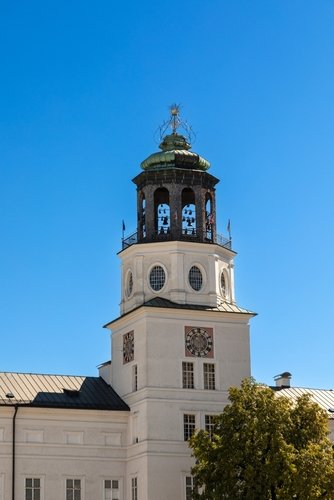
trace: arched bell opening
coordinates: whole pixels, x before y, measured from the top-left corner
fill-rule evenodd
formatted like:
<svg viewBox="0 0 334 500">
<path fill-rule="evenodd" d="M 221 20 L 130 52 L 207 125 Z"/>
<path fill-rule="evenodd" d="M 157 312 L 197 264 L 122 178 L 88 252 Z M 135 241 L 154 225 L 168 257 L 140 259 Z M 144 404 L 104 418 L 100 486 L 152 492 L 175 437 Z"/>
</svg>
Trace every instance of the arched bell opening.
<svg viewBox="0 0 334 500">
<path fill-rule="evenodd" d="M 195 236 L 197 235 L 196 205 L 195 202 L 195 194 L 193 190 L 189 188 L 185 188 L 182 192 L 182 235 Z"/>
<path fill-rule="evenodd" d="M 206 239 L 212 241 L 213 239 L 213 232 L 214 222 L 213 207 L 212 198 L 210 193 L 207 193 L 205 199 L 205 221 L 206 235 Z"/>
<path fill-rule="evenodd" d="M 154 196 L 155 222 L 155 228 L 158 235 L 165 235 L 170 234 L 170 226 L 171 222 L 170 215 L 170 210 L 169 191 L 165 188 L 159 188 L 155 191 Z"/>
<path fill-rule="evenodd" d="M 139 215 L 138 213 L 139 219 L 139 233 L 141 238 L 146 238 L 146 200 L 144 192 L 141 192 L 139 196 Z"/>
</svg>

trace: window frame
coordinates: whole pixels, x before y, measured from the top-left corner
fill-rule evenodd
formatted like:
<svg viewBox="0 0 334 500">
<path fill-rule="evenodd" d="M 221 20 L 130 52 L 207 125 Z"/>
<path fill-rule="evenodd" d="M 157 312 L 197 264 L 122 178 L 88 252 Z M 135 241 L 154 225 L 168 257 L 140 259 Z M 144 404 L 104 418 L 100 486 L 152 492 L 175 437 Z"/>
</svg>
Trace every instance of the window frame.
<svg viewBox="0 0 334 500">
<path fill-rule="evenodd" d="M 214 426 L 214 422 L 213 421 L 216 416 L 217 418 L 217 414 L 205 414 L 204 417 L 204 428 L 205 430 L 209 435 L 211 439 L 213 435 Z M 209 422 L 206 420 L 210 420 Z"/>
<path fill-rule="evenodd" d="M 126 299 L 130 299 L 134 292 L 134 280 L 133 273 L 131 268 L 130 268 L 126 271 L 125 280 L 125 295 Z"/>
<path fill-rule="evenodd" d="M 120 500 L 123 498 L 122 487 L 122 479 L 119 477 L 104 477 L 102 486 L 103 492 L 103 500 L 108 500 L 106 496 L 106 482 L 109 481 L 111 482 L 111 489 L 110 487 L 111 495 L 110 500 Z M 118 486 L 117 490 L 113 488 L 113 482 L 114 482 L 117 481 L 118 485 Z M 113 496 L 113 490 L 116 490 L 118 496 L 116 497 Z"/>
<path fill-rule="evenodd" d="M 204 282 L 204 278 L 203 269 L 198 265 L 197 264 L 193 264 L 189 269 L 188 274 L 188 282 L 191 289 L 195 292 L 200 292 L 203 290 Z M 198 273 L 199 273 L 197 277 L 195 275 L 191 276 L 191 274 L 193 270 L 193 274 L 198 271 Z M 196 282 L 196 281 L 198 278 L 198 284 L 201 286 L 197 287 Z"/>
<path fill-rule="evenodd" d="M 194 491 L 198 491 L 198 488 L 196 488 L 195 478 L 189 473 L 190 474 L 185 474 L 184 479 L 184 499 L 187 500 L 192 500 L 193 497 L 192 494 Z"/>
<path fill-rule="evenodd" d="M 226 269 L 225 267 L 221 269 L 219 282 L 220 292 L 222 297 L 225 301 L 229 302 L 230 298 L 230 286 L 228 272 L 227 267 Z M 224 287 L 221 285 L 223 285 L 222 281 L 224 281 Z"/>
<path fill-rule="evenodd" d="M 206 390 L 216 390 L 216 368 L 215 363 L 211 363 L 205 362 L 203 364 L 203 389 Z M 212 371 L 211 372 L 206 370 L 207 367 L 212 367 Z"/>
<path fill-rule="evenodd" d="M 189 440 L 195 432 L 196 430 L 196 414 L 194 413 L 183 413 L 183 440 L 186 442 L 190 441 Z"/>
<path fill-rule="evenodd" d="M 131 488 L 131 500 L 138 500 L 138 477 L 137 475 L 134 475 L 130 477 L 131 480 L 130 484 Z"/>
<path fill-rule="evenodd" d="M 182 361 L 182 388 L 185 389 L 195 389 L 195 377 L 194 362 L 188 361 Z M 191 366 L 191 370 L 187 369 Z"/>
<path fill-rule="evenodd" d="M 80 496 L 79 500 L 84 500 L 84 485 L 83 478 L 81 477 L 76 476 L 68 477 L 66 476 L 64 481 L 65 489 L 65 500 L 77 500 L 74 495 L 75 491 L 79 491 L 75 489 L 75 481 L 79 481 L 80 483 L 80 487 L 79 492 L 80 490 Z M 73 481 L 72 494 L 73 492 L 72 498 L 68 498 L 68 492 L 69 494 L 67 482 L 69 481 Z"/>
<path fill-rule="evenodd" d="M 32 491 L 31 500 L 42 500 L 44 499 L 44 479 L 42 476 L 36 475 L 30 475 L 24 477 L 24 500 L 28 500 L 27 493 L 27 488 L 28 488 Z M 32 480 L 32 485 L 30 486 L 27 485 L 27 480 Z M 33 482 L 37 480 L 39 481 L 39 486 L 35 486 Z M 36 491 L 39 491 L 39 499 L 35 495 Z M 0 494 L 1 492 L 1 487 L 0 489 Z"/>
<path fill-rule="evenodd" d="M 133 364 L 131 369 L 132 371 L 132 392 L 137 392 L 138 390 L 138 366 L 137 364 Z"/>
<path fill-rule="evenodd" d="M 162 263 L 158 262 L 156 262 L 149 268 L 147 277 L 148 281 L 148 285 L 150 289 L 153 293 L 160 293 L 165 287 L 168 280 L 168 274 L 166 268 Z M 161 287 L 156 289 L 152 286 L 151 277 L 153 270 L 157 268 L 161 268 L 164 274 L 164 276 L 163 283 Z"/>
</svg>

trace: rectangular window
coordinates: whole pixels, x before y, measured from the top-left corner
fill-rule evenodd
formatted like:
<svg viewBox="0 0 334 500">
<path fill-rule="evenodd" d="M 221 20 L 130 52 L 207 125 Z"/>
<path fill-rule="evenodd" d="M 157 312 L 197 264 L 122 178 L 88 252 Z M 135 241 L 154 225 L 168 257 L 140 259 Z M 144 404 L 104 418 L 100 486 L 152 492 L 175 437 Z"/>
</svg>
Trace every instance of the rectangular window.
<svg viewBox="0 0 334 500">
<path fill-rule="evenodd" d="M 41 498 L 41 482 L 40 478 L 26 478 L 25 481 L 25 500 L 40 500 Z"/>
<path fill-rule="evenodd" d="M 205 429 L 209 434 L 211 438 L 213 433 L 214 427 L 214 422 L 215 416 L 213 415 L 205 415 Z"/>
<path fill-rule="evenodd" d="M 120 500 L 120 489 L 119 480 L 104 480 L 104 500 Z"/>
<path fill-rule="evenodd" d="M 194 478 L 191 476 L 186 476 L 185 479 L 185 500 L 192 500 L 193 496 L 194 495 L 192 495 L 195 490 L 195 485 Z"/>
<path fill-rule="evenodd" d="M 189 440 L 195 431 L 195 415 L 191 414 L 184 414 L 183 418 L 184 426 L 184 440 L 187 441 Z"/>
<path fill-rule="evenodd" d="M 137 477 L 133 477 L 131 480 L 131 500 L 138 500 L 138 490 Z"/>
<path fill-rule="evenodd" d="M 204 389 L 207 390 L 215 390 L 215 365 L 212 363 L 204 363 L 203 366 L 204 385 Z"/>
<path fill-rule="evenodd" d="M 66 479 L 66 500 L 81 500 L 81 480 L 79 479 Z"/>
<path fill-rule="evenodd" d="M 137 365 L 133 365 L 132 368 L 132 386 L 133 392 L 137 391 L 138 389 L 138 374 Z"/>
<path fill-rule="evenodd" d="M 192 389 L 194 388 L 194 366 L 192 362 L 183 362 L 182 365 L 182 370 L 183 388 Z"/>
</svg>

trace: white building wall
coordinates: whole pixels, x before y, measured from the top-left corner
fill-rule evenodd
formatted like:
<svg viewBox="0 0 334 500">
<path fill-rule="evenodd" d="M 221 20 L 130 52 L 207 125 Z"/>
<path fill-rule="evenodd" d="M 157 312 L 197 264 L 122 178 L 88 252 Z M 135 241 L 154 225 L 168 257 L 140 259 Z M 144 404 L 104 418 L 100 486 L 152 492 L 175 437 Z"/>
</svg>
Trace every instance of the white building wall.
<svg viewBox="0 0 334 500">
<path fill-rule="evenodd" d="M 65 498 L 65 478 L 77 478 L 82 480 L 82 499 L 90 500 L 103 499 L 103 479 L 118 479 L 125 491 L 123 484 L 126 476 L 127 440 L 129 412 L 117 412 L 86 410 L 44 409 L 19 407 L 16 419 L 16 472 L 15 487 L 17 499 L 24 499 L 25 477 L 41 478 L 43 495 L 42 500 L 57 500 Z M 4 438 L 0 445 L 0 482 L 3 487 L 3 498 L 7 500 L 11 499 L 12 481 L 12 420 L 14 411 L 14 407 L 0 407 L 0 428 L 4 429 Z"/>
<path fill-rule="evenodd" d="M 121 252 L 120 257 L 122 261 L 122 294 L 121 309 L 122 315 L 156 296 L 162 297 L 181 304 L 198 304 L 216 306 L 217 302 L 226 299 L 221 295 L 220 282 L 221 271 L 225 268 L 229 289 L 228 300 L 234 300 L 234 282 L 231 275 L 231 268 L 235 254 L 233 251 L 218 245 L 189 242 L 170 241 L 162 243 L 138 244 L 132 246 Z M 156 292 L 151 289 L 149 282 L 150 269 L 155 265 L 160 265 L 166 271 L 166 283 L 162 290 Z M 203 278 L 203 285 L 200 291 L 194 291 L 189 284 L 188 279 L 189 270 L 194 264 L 201 269 Z M 133 276 L 133 292 L 127 297 L 127 286 L 126 281 L 130 270 Z"/>
</svg>

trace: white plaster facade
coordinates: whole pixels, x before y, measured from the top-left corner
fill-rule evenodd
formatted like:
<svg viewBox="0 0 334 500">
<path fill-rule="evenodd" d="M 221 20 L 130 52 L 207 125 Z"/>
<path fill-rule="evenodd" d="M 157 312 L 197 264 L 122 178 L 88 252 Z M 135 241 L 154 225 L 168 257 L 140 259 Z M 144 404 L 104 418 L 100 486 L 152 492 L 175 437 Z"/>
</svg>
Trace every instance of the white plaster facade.
<svg viewBox="0 0 334 500">
<path fill-rule="evenodd" d="M 129 412 L 113 412 L 112 419 L 109 411 L 93 410 L 77 410 L 45 408 L 18 407 L 16 419 L 15 499 L 25 499 L 25 478 L 41 478 L 41 500 L 66 500 L 66 479 L 81 479 L 81 499 L 91 500 L 104 498 L 103 488 L 105 479 L 119 480 L 121 498 L 130 498 L 127 490 L 127 445 L 129 441 Z M 0 442 L 0 500 L 12 500 L 12 448 L 14 407 L 0 407 L 0 426 L 2 438 Z"/>
<path fill-rule="evenodd" d="M 227 248 L 216 244 L 207 244 L 184 241 L 167 241 L 162 243 L 139 244 L 133 245 L 123 251 L 120 255 L 122 262 L 122 293 L 121 312 L 124 314 L 141 305 L 156 296 L 162 297 L 181 304 L 199 304 L 215 307 L 218 303 L 226 301 L 235 303 L 234 282 L 234 270 L 233 259 L 236 253 Z M 163 288 L 156 293 L 150 286 L 149 279 L 150 271 L 154 265 L 161 265 L 166 272 L 166 282 Z M 192 266 L 196 266 L 202 271 L 203 285 L 200 291 L 196 291 L 190 286 L 188 278 L 189 271 Z M 227 288 L 224 295 L 221 288 L 221 276 L 223 272 L 226 280 Z M 127 280 L 132 273 L 133 287 L 131 294 L 128 293 Z"/>
<path fill-rule="evenodd" d="M 184 440 L 183 414 L 195 415 L 196 427 L 205 429 L 205 416 L 219 414 L 227 403 L 228 389 L 231 385 L 239 385 L 242 379 L 250 376 L 248 315 L 201 311 L 190 311 L 160 308 L 153 308 L 144 306 L 120 318 L 111 324 L 113 348 L 113 386 L 130 407 L 132 412 L 133 439 L 134 443 L 129 464 L 134 473 L 137 466 L 139 489 L 145 498 L 154 500 L 185 499 L 184 476 L 189 475 L 193 463 L 188 445 Z M 214 390 L 205 390 L 203 380 L 203 364 L 208 360 L 204 358 L 189 358 L 185 357 L 184 330 L 186 326 L 212 328 L 214 333 L 214 356 L 209 360 L 215 367 L 216 384 Z M 134 331 L 134 360 L 123 365 L 122 338 L 129 331 Z M 182 384 L 182 363 L 191 360 L 194 365 L 194 389 L 183 389 Z M 133 368 L 137 365 L 138 383 L 138 390 L 133 391 Z M 133 470 L 132 461 L 135 465 Z"/>
</svg>

